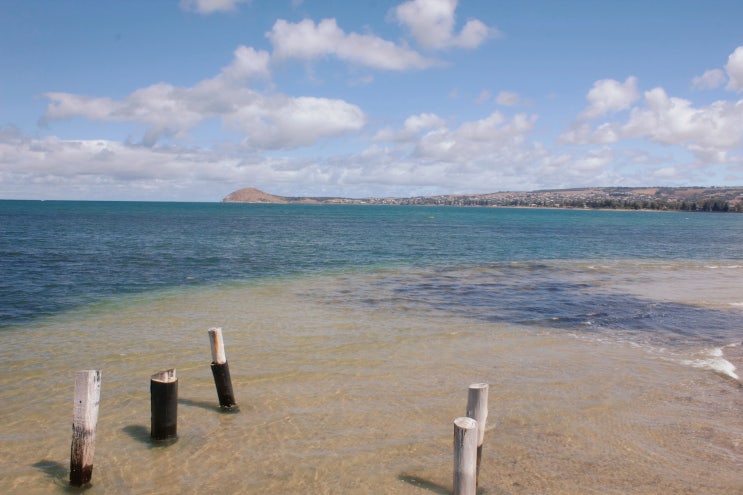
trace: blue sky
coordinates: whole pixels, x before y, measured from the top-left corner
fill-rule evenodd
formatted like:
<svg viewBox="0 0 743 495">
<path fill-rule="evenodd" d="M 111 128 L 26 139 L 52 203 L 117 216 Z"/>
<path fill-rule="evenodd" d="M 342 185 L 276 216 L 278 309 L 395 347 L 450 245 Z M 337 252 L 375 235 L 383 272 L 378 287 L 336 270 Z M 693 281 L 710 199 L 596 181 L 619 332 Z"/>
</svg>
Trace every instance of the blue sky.
<svg viewBox="0 0 743 495">
<path fill-rule="evenodd" d="M 743 186 L 743 2 L 736 0 L 354 0 L 111 0 L 1 0 L 0 13 L 0 198 L 218 201 L 235 189 L 249 186 L 286 196 L 405 196 L 600 186 Z"/>
</svg>

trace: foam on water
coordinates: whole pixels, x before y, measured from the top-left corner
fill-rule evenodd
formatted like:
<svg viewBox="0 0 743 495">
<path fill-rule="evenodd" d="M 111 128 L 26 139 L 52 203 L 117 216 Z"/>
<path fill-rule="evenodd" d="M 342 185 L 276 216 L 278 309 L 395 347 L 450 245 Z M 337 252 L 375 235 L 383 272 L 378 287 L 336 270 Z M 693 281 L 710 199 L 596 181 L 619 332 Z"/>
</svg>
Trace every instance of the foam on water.
<svg viewBox="0 0 743 495">
<path fill-rule="evenodd" d="M 731 378 L 740 382 L 740 376 L 736 373 L 737 369 L 736 365 L 726 359 L 725 354 L 725 349 L 730 349 L 742 346 L 740 342 L 736 342 L 725 346 L 706 349 L 700 352 L 701 357 L 696 359 L 684 360 L 683 363 L 696 368 L 707 369 Z"/>
</svg>

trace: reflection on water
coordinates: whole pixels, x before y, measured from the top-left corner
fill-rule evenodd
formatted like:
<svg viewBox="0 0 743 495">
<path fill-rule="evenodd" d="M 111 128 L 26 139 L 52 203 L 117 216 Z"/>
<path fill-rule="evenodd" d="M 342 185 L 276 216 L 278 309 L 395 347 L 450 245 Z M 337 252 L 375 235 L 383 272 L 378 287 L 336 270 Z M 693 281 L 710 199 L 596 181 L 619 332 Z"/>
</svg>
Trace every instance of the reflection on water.
<svg viewBox="0 0 743 495">
<path fill-rule="evenodd" d="M 690 305 L 690 295 L 699 287 L 699 266 L 683 270 L 648 266 L 583 270 L 553 265 L 536 270 L 496 267 L 388 272 L 303 278 L 273 283 L 190 288 L 119 301 L 59 316 L 32 329 L 14 328 L 4 333 L 1 356 L 5 368 L 0 389 L 0 481 L 6 493 L 61 493 L 66 491 L 74 371 L 99 367 L 103 377 L 93 479 L 86 493 L 296 493 L 427 494 L 450 493 L 452 420 L 464 413 L 469 383 L 490 382 L 490 427 L 486 435 L 479 487 L 483 494 L 666 493 L 739 494 L 743 483 L 740 467 L 743 462 L 743 397 L 740 382 L 697 364 L 710 352 L 734 366 L 741 346 L 724 347 L 740 319 L 740 308 L 718 303 L 722 296 L 734 301 L 740 294 L 720 291 L 715 304 Z M 177 367 L 179 380 L 178 442 L 155 449 L 149 439 L 149 377 L 154 371 Z M 221 414 L 211 374 L 207 328 L 222 326 L 239 413 Z M 675 291 L 642 293 L 667 277 L 674 277 Z M 695 313 L 710 323 L 711 333 L 689 331 Z M 593 320 L 593 325 L 553 323 L 567 314 Z M 710 270 L 705 282 L 723 288 L 728 275 Z M 656 309 L 634 326 L 626 323 L 650 307 Z M 530 319 L 531 308 L 545 313 Z"/>
</svg>

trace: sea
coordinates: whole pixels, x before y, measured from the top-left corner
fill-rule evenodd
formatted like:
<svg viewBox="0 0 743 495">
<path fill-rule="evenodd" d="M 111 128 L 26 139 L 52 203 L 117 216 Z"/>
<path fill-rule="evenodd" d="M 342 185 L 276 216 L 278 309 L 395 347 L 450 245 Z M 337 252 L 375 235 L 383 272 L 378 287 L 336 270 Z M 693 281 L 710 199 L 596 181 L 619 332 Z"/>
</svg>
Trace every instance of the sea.
<svg viewBox="0 0 743 495">
<path fill-rule="evenodd" d="M 488 415 L 478 479 L 478 494 L 743 494 L 743 215 L 711 213 L 347 205 L 37 201 L 0 201 L 0 492 L 11 494 L 452 494 L 453 419 L 465 415 L 468 387 L 476 382 L 489 384 Z M 102 379 L 91 484 L 78 490 L 68 487 L 75 372 L 100 369 Z M 151 440 L 150 376 L 174 368 L 178 378 L 177 438 L 165 442 Z M 220 410 L 212 375 L 208 329 L 221 327 L 237 406 L 233 411 Z"/>
</svg>

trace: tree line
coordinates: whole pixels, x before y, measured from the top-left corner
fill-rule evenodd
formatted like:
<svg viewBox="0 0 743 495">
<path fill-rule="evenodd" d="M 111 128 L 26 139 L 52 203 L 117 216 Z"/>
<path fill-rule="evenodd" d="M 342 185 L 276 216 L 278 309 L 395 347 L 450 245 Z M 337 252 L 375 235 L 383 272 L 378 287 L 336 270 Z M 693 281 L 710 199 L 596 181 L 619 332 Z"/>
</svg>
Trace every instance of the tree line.
<svg viewBox="0 0 743 495">
<path fill-rule="evenodd" d="M 639 210 L 678 211 L 701 212 L 743 212 L 743 202 L 732 203 L 725 199 L 712 197 L 708 198 L 685 200 L 671 200 L 659 198 L 564 198 L 547 200 L 530 198 L 520 198 L 506 199 L 454 197 L 448 198 L 418 198 L 394 201 L 398 204 L 465 206 L 538 207 L 606 209 Z"/>
</svg>

